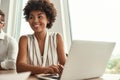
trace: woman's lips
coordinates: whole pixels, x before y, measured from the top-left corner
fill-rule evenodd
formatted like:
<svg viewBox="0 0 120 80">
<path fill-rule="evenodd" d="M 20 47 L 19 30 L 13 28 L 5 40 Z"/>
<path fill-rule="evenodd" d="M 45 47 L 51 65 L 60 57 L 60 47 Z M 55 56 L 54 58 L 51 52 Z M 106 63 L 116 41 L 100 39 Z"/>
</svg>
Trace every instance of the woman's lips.
<svg viewBox="0 0 120 80">
<path fill-rule="evenodd" d="M 38 28 L 40 26 L 38 25 L 34 25 L 35 28 Z"/>
</svg>

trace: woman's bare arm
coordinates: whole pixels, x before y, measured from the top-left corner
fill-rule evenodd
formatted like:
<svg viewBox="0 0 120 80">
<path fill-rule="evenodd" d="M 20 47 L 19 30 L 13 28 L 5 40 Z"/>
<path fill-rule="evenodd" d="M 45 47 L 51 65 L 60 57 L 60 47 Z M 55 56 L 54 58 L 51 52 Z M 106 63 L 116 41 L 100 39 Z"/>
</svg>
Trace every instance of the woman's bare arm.
<svg viewBox="0 0 120 80">
<path fill-rule="evenodd" d="M 61 35 L 58 33 L 57 36 L 57 50 L 59 63 L 64 66 L 64 65 L 66 61 L 66 55 L 64 47 L 64 43 Z"/>
<path fill-rule="evenodd" d="M 43 73 L 44 73 L 44 72 L 46 68 L 43 68 L 39 66 L 35 66 L 33 65 L 27 64 L 27 47 L 28 41 L 26 36 L 22 36 L 19 41 L 19 48 L 17 60 L 17 66 L 16 64 L 17 68 L 17 72 L 21 72 L 30 71 L 33 73 L 31 74 Z"/>
</svg>

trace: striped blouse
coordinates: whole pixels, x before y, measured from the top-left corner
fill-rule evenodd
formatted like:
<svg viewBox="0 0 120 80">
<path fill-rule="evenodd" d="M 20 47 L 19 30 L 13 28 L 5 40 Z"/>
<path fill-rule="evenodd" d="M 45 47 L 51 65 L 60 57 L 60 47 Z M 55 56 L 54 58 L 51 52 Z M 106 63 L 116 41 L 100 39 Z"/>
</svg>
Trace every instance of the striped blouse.
<svg viewBox="0 0 120 80">
<path fill-rule="evenodd" d="M 36 38 L 34 34 L 30 35 L 27 35 L 28 39 L 28 59 L 27 57 L 28 61 L 28 64 L 36 65 L 37 66 L 42 66 L 42 67 L 46 66 L 59 64 L 58 63 L 57 48 L 56 50 L 57 46 L 57 42 L 56 37 L 57 33 L 53 32 L 54 33 L 50 32 L 47 32 L 46 39 L 45 37 L 44 51 L 43 56 L 41 56 L 40 49 L 39 50 L 39 45 Z"/>
</svg>

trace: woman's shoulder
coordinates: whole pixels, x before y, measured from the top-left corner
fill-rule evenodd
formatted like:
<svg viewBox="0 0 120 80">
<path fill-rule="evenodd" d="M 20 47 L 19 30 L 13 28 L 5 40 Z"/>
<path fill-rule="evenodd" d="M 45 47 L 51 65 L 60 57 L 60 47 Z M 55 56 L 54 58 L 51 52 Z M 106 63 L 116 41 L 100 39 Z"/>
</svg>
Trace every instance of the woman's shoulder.
<svg viewBox="0 0 120 80">
<path fill-rule="evenodd" d="M 62 38 L 62 37 L 61 33 L 57 32 L 48 32 L 48 33 L 49 36 L 53 36 L 57 38 Z"/>
<path fill-rule="evenodd" d="M 57 42 L 61 42 L 62 38 L 62 34 L 58 32 L 49 32 L 49 36 L 51 36 L 53 40 L 56 40 Z"/>
<path fill-rule="evenodd" d="M 62 35 L 58 32 L 49 32 L 47 33 L 51 36 L 60 36 Z"/>
<path fill-rule="evenodd" d="M 22 35 L 19 40 L 19 42 L 23 42 L 27 41 L 27 36 L 26 35 Z"/>
<path fill-rule="evenodd" d="M 20 40 L 27 40 L 29 38 L 33 37 L 33 34 L 30 34 L 26 35 L 22 35 L 20 38 Z"/>
</svg>

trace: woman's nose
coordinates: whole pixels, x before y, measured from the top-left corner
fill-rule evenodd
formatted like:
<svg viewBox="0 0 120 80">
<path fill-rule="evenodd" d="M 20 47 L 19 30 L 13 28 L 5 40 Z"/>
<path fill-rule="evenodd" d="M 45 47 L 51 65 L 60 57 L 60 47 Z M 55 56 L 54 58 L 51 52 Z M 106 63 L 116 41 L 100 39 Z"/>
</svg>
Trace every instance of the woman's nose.
<svg viewBox="0 0 120 80">
<path fill-rule="evenodd" d="M 39 19 L 38 18 L 34 18 L 34 22 L 39 22 Z"/>
</svg>

